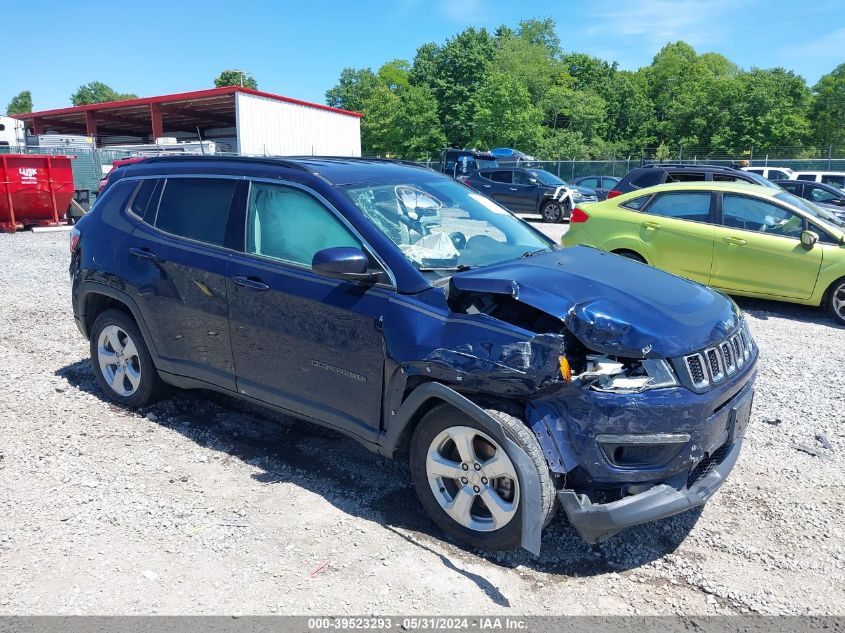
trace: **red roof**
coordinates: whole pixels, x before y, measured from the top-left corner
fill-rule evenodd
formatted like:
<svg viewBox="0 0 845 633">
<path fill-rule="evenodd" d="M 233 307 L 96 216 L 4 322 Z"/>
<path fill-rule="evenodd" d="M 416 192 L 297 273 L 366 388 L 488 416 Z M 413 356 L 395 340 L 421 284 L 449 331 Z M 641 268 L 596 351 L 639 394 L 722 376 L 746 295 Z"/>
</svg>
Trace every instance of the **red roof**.
<svg viewBox="0 0 845 633">
<path fill-rule="evenodd" d="M 90 111 L 112 110 L 156 104 L 178 103 L 183 101 L 228 95 L 240 92 L 306 107 L 324 110 L 340 114 L 359 118 L 363 116 L 361 113 L 335 108 L 329 106 L 296 99 L 239 86 L 227 86 L 223 87 L 166 95 L 107 102 L 13 115 L 15 118 L 28 120 L 34 118 L 78 114 Z"/>
</svg>

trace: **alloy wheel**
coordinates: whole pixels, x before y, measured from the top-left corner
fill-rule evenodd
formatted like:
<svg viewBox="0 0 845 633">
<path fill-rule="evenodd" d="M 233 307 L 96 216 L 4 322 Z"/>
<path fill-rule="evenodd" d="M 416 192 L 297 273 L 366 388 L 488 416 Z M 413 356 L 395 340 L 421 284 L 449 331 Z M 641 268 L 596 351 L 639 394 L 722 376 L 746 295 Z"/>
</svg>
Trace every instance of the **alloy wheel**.
<svg viewBox="0 0 845 633">
<path fill-rule="evenodd" d="M 426 459 L 426 473 L 433 495 L 440 506 L 454 521 L 471 530 L 486 532 L 500 529 L 509 523 L 516 514 L 519 503 L 519 485 L 515 467 L 502 447 L 488 435 L 474 428 L 465 426 L 455 426 L 446 429 L 437 435 L 429 446 Z"/>
<path fill-rule="evenodd" d="M 561 205 L 555 202 L 550 202 L 545 205 L 542 210 L 543 219 L 547 222 L 553 223 L 559 221 L 563 213 Z"/>
<path fill-rule="evenodd" d="M 832 307 L 837 316 L 845 322 L 845 282 L 833 290 L 831 301 Z"/>
<path fill-rule="evenodd" d="M 133 395 L 140 386 L 141 378 L 141 364 L 137 349 L 130 336 L 122 329 L 115 325 L 107 325 L 101 332 L 98 338 L 97 351 L 97 358 L 100 369 L 105 380 L 113 391 L 120 396 L 127 397 Z"/>
</svg>

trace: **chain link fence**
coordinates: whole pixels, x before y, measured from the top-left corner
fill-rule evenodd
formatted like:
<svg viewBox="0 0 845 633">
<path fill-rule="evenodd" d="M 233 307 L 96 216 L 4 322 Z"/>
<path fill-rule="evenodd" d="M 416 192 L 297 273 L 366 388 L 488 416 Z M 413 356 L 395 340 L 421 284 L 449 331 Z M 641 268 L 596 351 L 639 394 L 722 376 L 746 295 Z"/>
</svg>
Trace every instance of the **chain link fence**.
<svg viewBox="0 0 845 633">
<path fill-rule="evenodd" d="M 103 166 L 111 167 L 113 161 L 131 156 L 131 152 L 102 149 L 63 147 L 49 147 L 27 146 L 22 148 L 17 147 L 13 148 L 4 147 L 0 149 L 0 153 L 43 155 L 62 155 L 70 157 L 74 176 L 74 190 L 86 190 L 93 193 L 97 191 L 99 182 L 103 175 Z"/>
</svg>

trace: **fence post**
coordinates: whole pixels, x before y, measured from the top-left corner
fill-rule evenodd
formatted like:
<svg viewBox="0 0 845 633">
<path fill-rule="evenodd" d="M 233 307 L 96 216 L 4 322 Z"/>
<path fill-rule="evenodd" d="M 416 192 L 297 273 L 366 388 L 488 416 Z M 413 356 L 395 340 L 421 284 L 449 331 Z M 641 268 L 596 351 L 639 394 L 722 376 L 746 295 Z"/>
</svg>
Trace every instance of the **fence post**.
<svg viewBox="0 0 845 633">
<path fill-rule="evenodd" d="M 575 159 L 573 156 L 571 167 L 571 179 L 574 179 L 574 171 L 575 163 Z"/>
<path fill-rule="evenodd" d="M 829 145 L 828 150 L 828 155 L 827 170 L 830 171 L 831 169 L 832 149 L 832 145 Z"/>
</svg>

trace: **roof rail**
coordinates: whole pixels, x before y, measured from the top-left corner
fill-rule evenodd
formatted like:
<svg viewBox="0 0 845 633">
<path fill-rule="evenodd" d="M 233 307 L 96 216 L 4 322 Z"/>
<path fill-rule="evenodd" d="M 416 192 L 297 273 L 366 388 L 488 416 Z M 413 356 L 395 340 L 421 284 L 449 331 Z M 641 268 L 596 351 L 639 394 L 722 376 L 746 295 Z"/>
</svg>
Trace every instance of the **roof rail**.
<svg viewBox="0 0 845 633">
<path fill-rule="evenodd" d="M 310 172 L 310 170 L 303 165 L 285 158 L 261 157 L 237 156 L 203 155 L 183 155 L 170 155 L 145 157 L 144 160 L 135 164 L 148 163 L 153 163 L 179 161 L 202 162 L 227 161 L 250 163 L 258 163 L 269 164 L 296 169 L 301 171 Z"/>
</svg>

